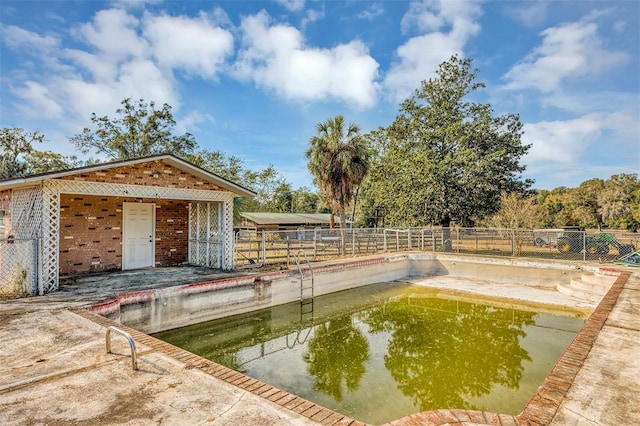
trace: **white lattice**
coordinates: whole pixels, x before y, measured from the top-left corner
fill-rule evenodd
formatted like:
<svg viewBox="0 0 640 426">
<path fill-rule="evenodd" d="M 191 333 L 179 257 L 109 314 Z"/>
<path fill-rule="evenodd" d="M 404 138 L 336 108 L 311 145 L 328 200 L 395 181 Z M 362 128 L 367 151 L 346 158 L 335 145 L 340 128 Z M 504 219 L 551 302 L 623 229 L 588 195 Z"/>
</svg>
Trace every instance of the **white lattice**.
<svg viewBox="0 0 640 426">
<path fill-rule="evenodd" d="M 190 259 L 204 260 L 204 265 L 231 270 L 233 265 L 233 192 L 176 188 L 156 187 L 136 185 L 64 180 L 45 180 L 41 187 L 13 191 L 12 200 L 12 233 L 17 238 L 40 237 L 38 293 L 44 294 L 58 289 L 60 193 L 91 195 L 170 199 L 196 201 L 192 206 L 201 206 L 190 210 L 190 220 L 189 255 Z M 203 235 L 207 234 L 206 244 L 192 244 L 192 239 L 199 233 Z M 204 228 L 193 234 L 192 223 L 201 223 Z M 205 219 L 198 220 L 196 216 L 201 208 Z M 219 238 L 224 234 L 224 239 Z"/>
<path fill-rule="evenodd" d="M 221 238 L 224 233 L 224 222 L 221 220 L 223 203 L 216 202 L 214 203 L 194 203 L 190 204 L 189 225 L 189 263 L 196 265 L 218 268 L 223 267 L 226 250 L 223 238 Z"/>
<path fill-rule="evenodd" d="M 42 193 L 40 187 L 32 187 L 32 188 L 13 190 L 11 200 L 11 217 L 12 217 L 10 234 L 15 238 L 33 238 L 40 237 L 40 228 L 42 217 Z"/>
<path fill-rule="evenodd" d="M 147 186 L 84 181 L 66 180 L 52 180 L 46 182 L 56 188 L 59 193 L 95 195 L 108 196 L 131 197 L 169 199 L 199 201 L 219 201 L 223 202 L 233 199 L 233 193 L 224 191 L 218 191 L 191 189 Z"/>
<path fill-rule="evenodd" d="M 233 254 L 234 252 L 233 215 L 233 197 L 224 200 L 222 218 L 224 241 L 224 251 L 223 270 L 232 270 L 234 265 L 234 258 Z"/>
<path fill-rule="evenodd" d="M 42 190 L 42 230 L 40 246 L 40 270 L 39 291 L 41 295 L 58 289 L 59 230 L 60 208 L 60 193 L 56 185 L 51 183 L 56 181 L 54 181 L 45 181 Z"/>
</svg>

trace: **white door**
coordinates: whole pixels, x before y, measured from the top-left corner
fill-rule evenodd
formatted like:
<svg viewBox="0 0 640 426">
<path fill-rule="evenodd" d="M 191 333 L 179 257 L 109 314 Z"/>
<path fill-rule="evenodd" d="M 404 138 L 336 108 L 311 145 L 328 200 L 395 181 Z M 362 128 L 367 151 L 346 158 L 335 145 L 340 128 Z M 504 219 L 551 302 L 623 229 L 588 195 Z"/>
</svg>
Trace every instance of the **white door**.
<svg viewBox="0 0 640 426">
<path fill-rule="evenodd" d="M 123 203 L 123 249 L 122 258 L 123 260 L 122 269 L 133 269 L 154 266 L 155 248 L 154 222 L 155 206 L 153 203 Z"/>
</svg>

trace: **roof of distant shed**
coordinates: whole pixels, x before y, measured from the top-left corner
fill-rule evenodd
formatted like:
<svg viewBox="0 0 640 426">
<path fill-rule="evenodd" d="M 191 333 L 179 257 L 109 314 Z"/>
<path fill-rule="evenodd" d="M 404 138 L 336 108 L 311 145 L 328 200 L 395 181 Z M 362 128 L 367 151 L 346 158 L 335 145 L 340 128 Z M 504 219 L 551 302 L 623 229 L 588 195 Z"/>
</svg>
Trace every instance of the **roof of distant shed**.
<svg viewBox="0 0 640 426">
<path fill-rule="evenodd" d="M 256 195 L 254 192 L 235 183 L 170 154 L 158 154 L 154 155 L 104 163 L 64 170 L 37 174 L 0 181 L 0 190 L 33 185 L 33 184 L 44 180 L 60 178 L 80 173 L 98 171 L 123 166 L 130 166 L 151 161 L 159 161 L 204 180 L 212 183 L 241 197 L 252 197 Z"/>
<path fill-rule="evenodd" d="M 326 225 L 330 223 L 330 214 L 320 213 L 281 213 L 259 212 L 243 212 L 240 216 L 255 223 L 258 225 L 268 225 L 272 224 L 287 225 Z M 336 222 L 339 223 L 339 218 L 336 216 Z"/>
</svg>

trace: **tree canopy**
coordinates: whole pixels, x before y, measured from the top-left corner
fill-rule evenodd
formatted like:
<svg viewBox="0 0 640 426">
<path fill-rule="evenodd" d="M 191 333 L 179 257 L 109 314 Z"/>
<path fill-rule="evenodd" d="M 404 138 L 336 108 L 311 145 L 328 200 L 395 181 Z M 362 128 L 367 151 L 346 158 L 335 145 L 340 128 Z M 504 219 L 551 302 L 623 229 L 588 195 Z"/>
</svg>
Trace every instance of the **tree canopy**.
<svg viewBox="0 0 640 426">
<path fill-rule="evenodd" d="M 107 116 L 99 117 L 93 112 L 90 119 L 96 128 L 85 127 L 81 133 L 71 137 L 70 141 L 83 153 L 93 152 L 105 155 L 113 160 L 119 160 L 146 156 L 160 153 L 169 152 L 182 157 L 196 148 L 195 138 L 189 133 L 177 136 L 172 133 L 176 124 L 171 111 L 172 107 L 165 103 L 161 109 L 156 109 L 153 101 L 148 103 L 141 98 L 136 102 L 129 98 L 125 98 L 121 103 L 122 107 L 116 109 L 117 118 L 111 118 Z"/>
<path fill-rule="evenodd" d="M 0 179 L 5 179 L 24 175 L 28 170 L 28 165 L 24 159 L 25 156 L 29 154 L 34 150 L 33 143 L 40 143 L 44 140 L 44 136 L 37 131 L 31 132 L 26 132 L 20 128 L 3 128 L 0 132 Z"/>
<path fill-rule="evenodd" d="M 7 179 L 33 174 L 67 169 L 85 164 L 85 162 L 80 161 L 74 156 L 64 156 L 60 154 L 49 151 L 40 151 L 34 148 L 34 144 L 41 143 L 45 140 L 45 136 L 38 131 L 28 132 L 21 128 L 2 128 L 0 131 L 0 180 Z"/>
<path fill-rule="evenodd" d="M 475 82 L 478 70 L 471 68 L 471 60 L 453 56 L 449 61 L 442 63 L 437 71 L 437 77 L 423 82 L 414 95 L 402 103 L 400 113 L 384 133 L 384 137 L 378 136 L 380 154 L 370 173 L 366 196 L 375 199 L 375 207 L 384 206 L 387 224 L 394 226 L 421 226 L 435 224 L 448 227 L 452 222 L 470 227 L 478 220 L 497 211 L 500 205 L 501 192 L 524 194 L 533 182 L 521 179 L 520 174 L 525 169 L 519 159 L 528 152 L 529 146 L 521 144 L 522 126 L 516 113 L 494 116 L 491 105 L 469 101 L 469 97 L 485 84 Z"/>
<path fill-rule="evenodd" d="M 345 119 L 341 114 L 316 125 L 317 134 L 310 139 L 310 147 L 306 152 L 306 156 L 309 161 L 308 166 L 316 184 L 327 196 L 326 200 L 332 209 L 332 214 L 339 214 L 342 229 L 346 228 L 346 209 L 352 202 L 356 188 L 365 177 L 369 167 L 369 151 L 360 133 L 360 129 L 356 124 L 350 123 L 346 126 Z"/>
</svg>

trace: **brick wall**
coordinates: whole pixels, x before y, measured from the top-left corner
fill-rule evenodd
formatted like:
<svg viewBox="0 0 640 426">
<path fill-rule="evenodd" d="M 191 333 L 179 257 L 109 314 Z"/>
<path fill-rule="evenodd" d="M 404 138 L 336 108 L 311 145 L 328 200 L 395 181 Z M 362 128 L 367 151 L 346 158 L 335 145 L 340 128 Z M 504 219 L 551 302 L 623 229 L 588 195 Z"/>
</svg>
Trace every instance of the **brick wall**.
<svg viewBox="0 0 640 426">
<path fill-rule="evenodd" d="M 61 275 L 73 275 L 85 272 L 117 270 L 122 268 L 122 202 L 136 202 L 155 203 L 156 211 L 155 225 L 156 229 L 155 256 L 156 266 L 173 266 L 187 262 L 188 248 L 188 201 L 165 200 L 124 197 L 109 197 L 61 194 L 60 204 L 60 254 L 59 269 Z"/>
<path fill-rule="evenodd" d="M 61 194 L 60 203 L 61 207 L 60 220 L 60 255 L 59 270 L 61 275 L 70 275 L 94 271 L 118 270 L 122 268 L 122 202 L 135 202 L 156 203 L 156 226 L 155 257 L 156 266 L 172 266 L 186 263 L 188 256 L 188 202 L 179 200 L 148 199 L 129 197 L 109 197 Z M 68 176 L 63 179 L 115 183 L 132 184 L 218 191 L 223 188 L 159 161 L 150 161 L 135 165 L 118 167 Z"/>
<path fill-rule="evenodd" d="M 156 234 L 155 261 L 157 266 L 171 266 L 183 264 L 188 260 L 188 202 L 177 200 L 160 200 L 156 205 Z"/>
<path fill-rule="evenodd" d="M 171 166 L 167 165 L 160 161 L 151 161 L 130 166 L 117 167 L 100 171 L 89 172 L 65 177 L 64 179 L 73 180 L 80 180 L 111 183 L 119 183 L 176 188 L 198 189 L 205 190 L 223 190 L 215 184 L 203 180 Z"/>
</svg>

